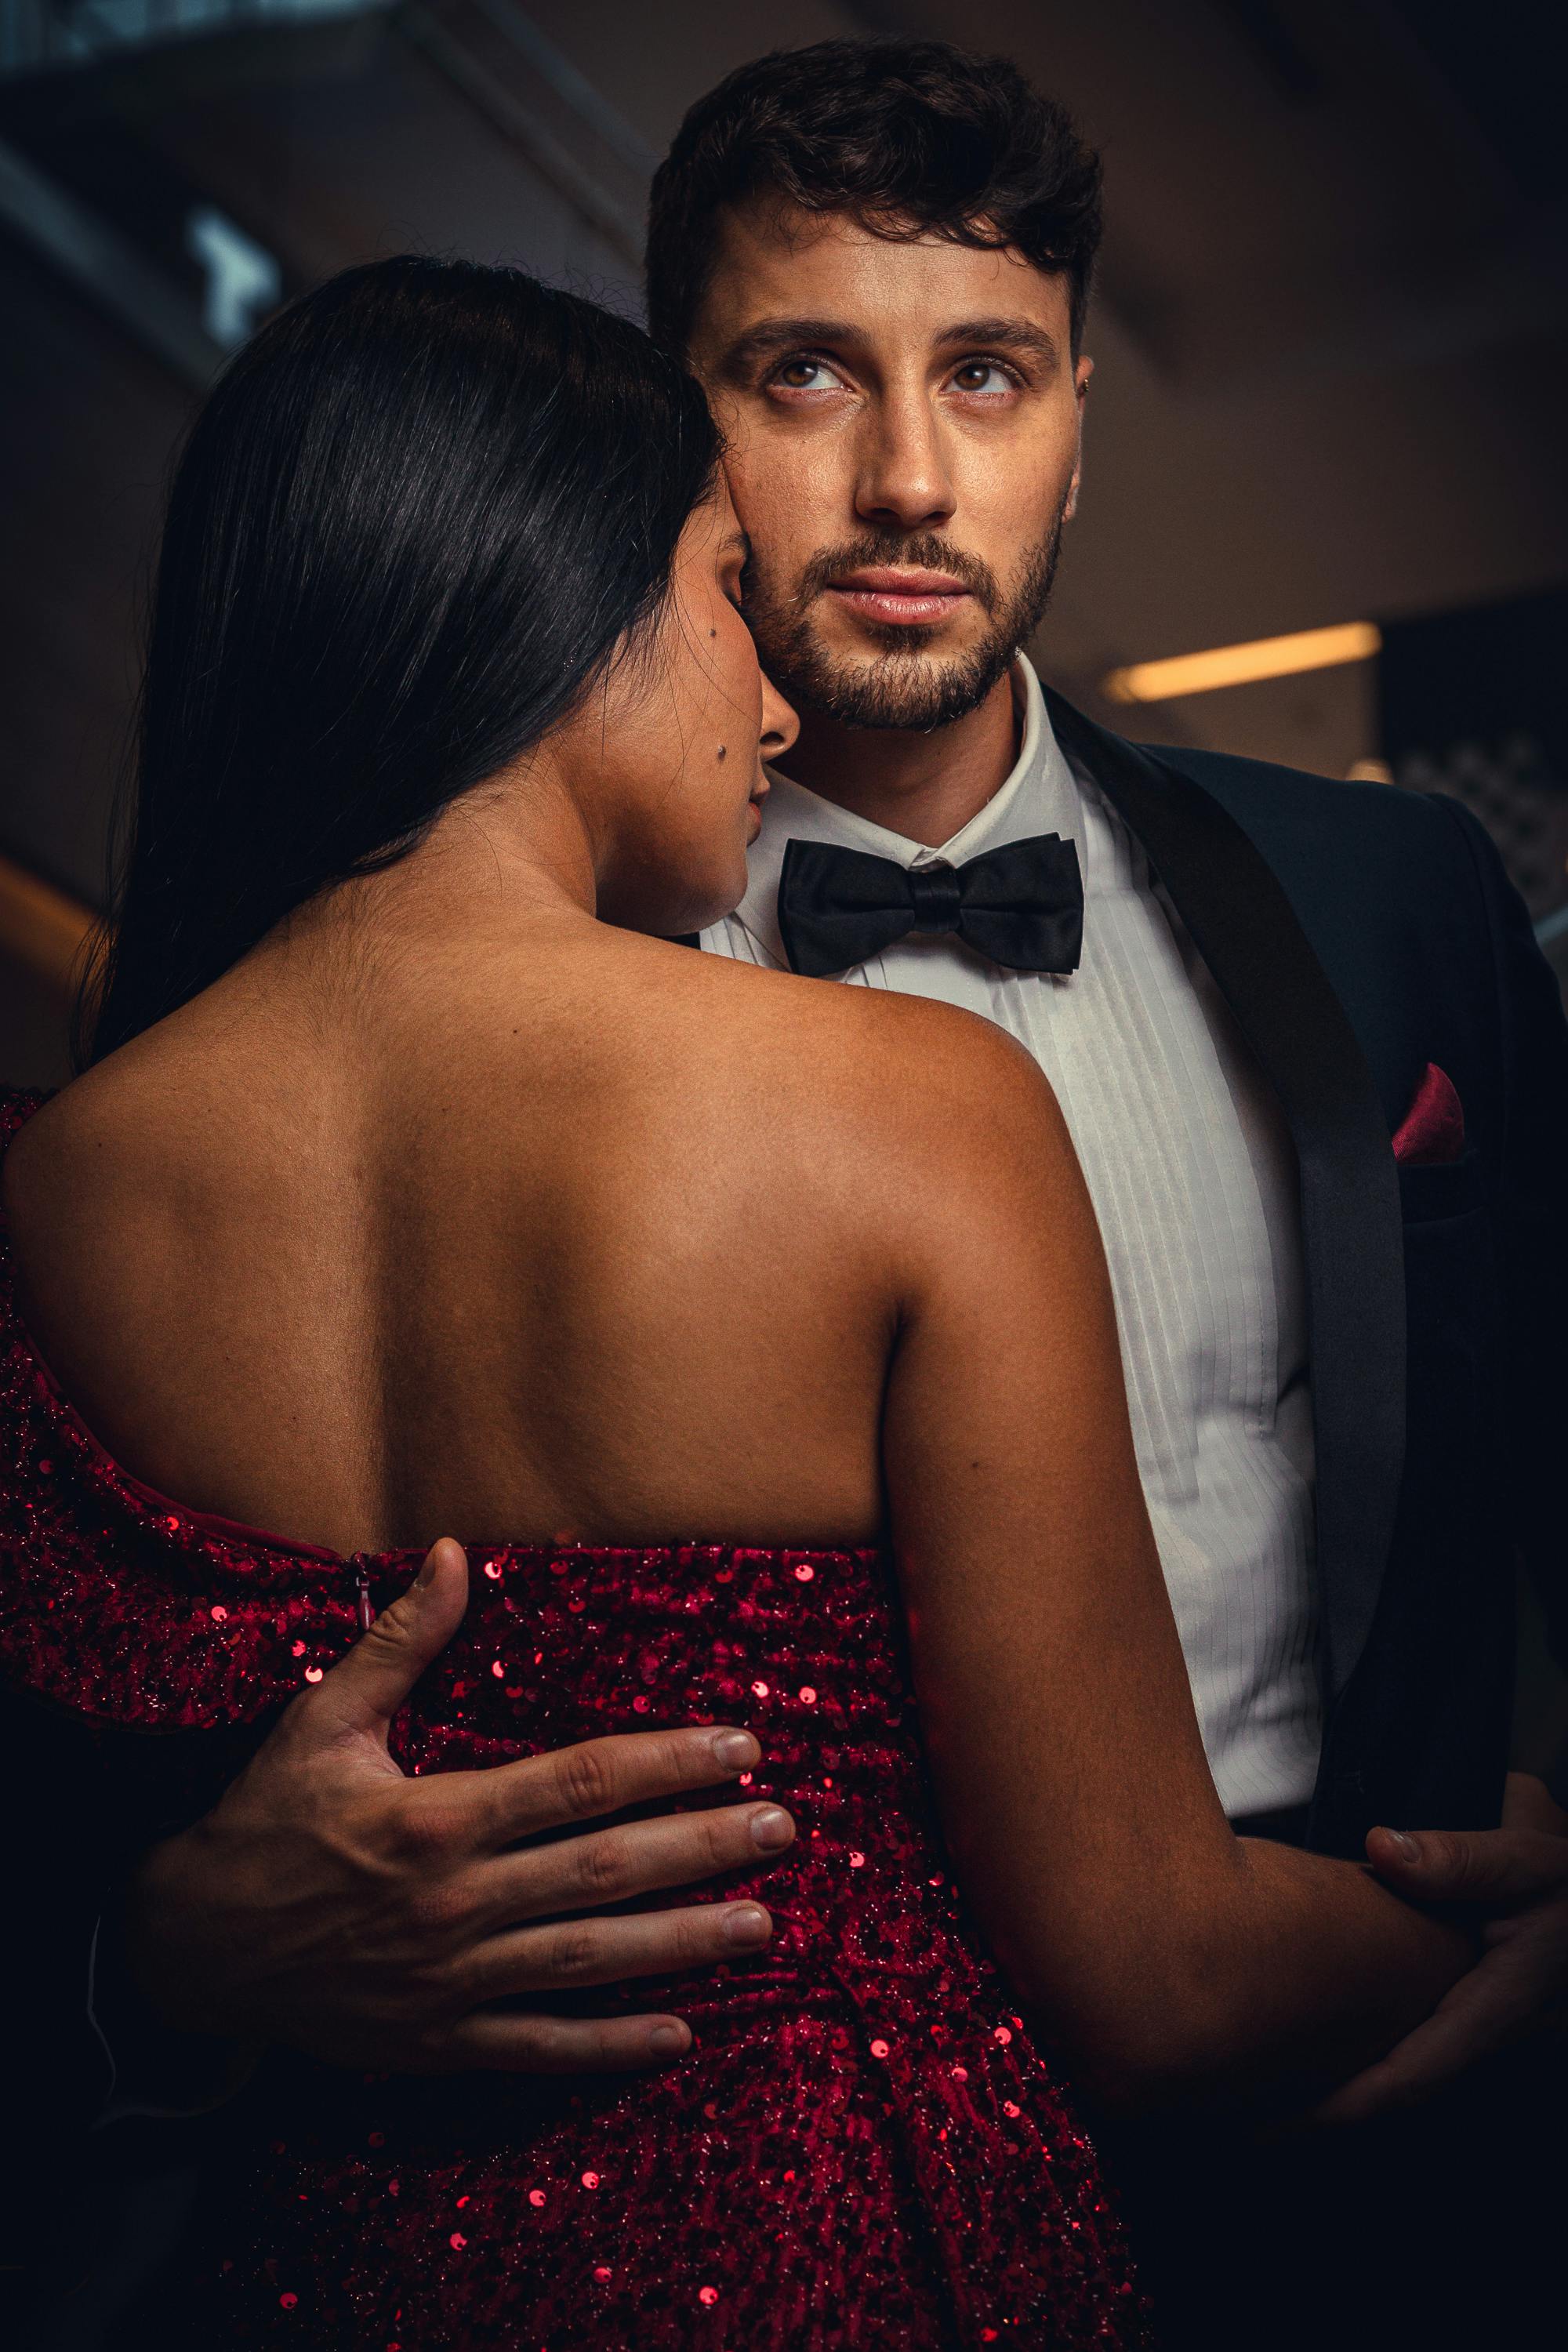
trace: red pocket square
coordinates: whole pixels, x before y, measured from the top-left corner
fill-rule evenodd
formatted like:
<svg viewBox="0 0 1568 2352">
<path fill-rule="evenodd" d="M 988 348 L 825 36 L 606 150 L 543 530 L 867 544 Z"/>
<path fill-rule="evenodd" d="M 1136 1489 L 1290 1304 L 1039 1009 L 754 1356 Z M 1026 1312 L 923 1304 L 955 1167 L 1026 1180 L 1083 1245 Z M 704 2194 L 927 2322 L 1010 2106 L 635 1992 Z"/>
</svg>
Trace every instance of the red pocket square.
<svg viewBox="0 0 1568 2352">
<path fill-rule="evenodd" d="M 1438 1066 L 1429 1062 L 1406 1114 L 1393 1139 L 1394 1159 L 1404 1166 L 1449 1163 L 1460 1158 L 1465 1149 L 1465 1128 L 1462 1104 L 1451 1080 Z"/>
</svg>

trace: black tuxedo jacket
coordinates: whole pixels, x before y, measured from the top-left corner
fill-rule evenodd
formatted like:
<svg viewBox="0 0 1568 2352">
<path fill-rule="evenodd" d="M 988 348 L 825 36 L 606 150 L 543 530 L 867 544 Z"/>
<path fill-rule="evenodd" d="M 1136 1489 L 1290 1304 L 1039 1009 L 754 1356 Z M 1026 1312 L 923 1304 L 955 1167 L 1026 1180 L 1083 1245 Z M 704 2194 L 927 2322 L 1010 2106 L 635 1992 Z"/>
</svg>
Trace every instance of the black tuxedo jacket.
<svg viewBox="0 0 1568 2352">
<path fill-rule="evenodd" d="M 1369 1825 L 1487 1826 L 1498 1819 L 1511 1705 L 1517 1562 L 1534 1574 L 1558 1652 L 1568 1656 L 1568 1513 L 1557 1469 L 1568 1425 L 1568 1034 L 1557 985 L 1487 835 L 1458 801 L 1363 783 L 1342 783 L 1215 752 L 1138 747 L 1095 725 L 1047 692 L 1052 725 L 1139 838 L 1280 1100 L 1298 1151 L 1316 1446 L 1317 1552 L 1326 1732 L 1308 1841 L 1322 1851 L 1358 1855 Z M 1464 1108 L 1465 1150 L 1452 1164 L 1397 1166 L 1391 1142 L 1431 1062 L 1450 1078 Z"/>
</svg>

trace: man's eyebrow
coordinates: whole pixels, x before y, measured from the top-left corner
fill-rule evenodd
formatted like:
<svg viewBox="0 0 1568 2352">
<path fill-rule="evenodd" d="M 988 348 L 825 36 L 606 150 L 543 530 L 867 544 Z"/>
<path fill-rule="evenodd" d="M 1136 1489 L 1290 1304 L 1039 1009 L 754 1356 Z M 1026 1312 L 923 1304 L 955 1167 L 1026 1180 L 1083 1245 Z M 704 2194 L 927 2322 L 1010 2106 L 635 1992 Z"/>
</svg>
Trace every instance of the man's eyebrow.
<svg viewBox="0 0 1568 2352">
<path fill-rule="evenodd" d="M 752 325 L 726 348 L 721 363 L 727 371 L 741 372 L 764 360 L 802 345 L 837 344 L 854 340 L 857 331 L 848 322 L 816 317 L 798 316 L 766 319 Z"/>
<path fill-rule="evenodd" d="M 1047 331 L 1034 321 L 1019 317 L 995 316 L 967 320 L 942 330 L 936 339 L 941 345 L 991 346 L 1033 356 L 1045 364 L 1055 366 L 1061 357 L 1059 341 Z"/>
</svg>

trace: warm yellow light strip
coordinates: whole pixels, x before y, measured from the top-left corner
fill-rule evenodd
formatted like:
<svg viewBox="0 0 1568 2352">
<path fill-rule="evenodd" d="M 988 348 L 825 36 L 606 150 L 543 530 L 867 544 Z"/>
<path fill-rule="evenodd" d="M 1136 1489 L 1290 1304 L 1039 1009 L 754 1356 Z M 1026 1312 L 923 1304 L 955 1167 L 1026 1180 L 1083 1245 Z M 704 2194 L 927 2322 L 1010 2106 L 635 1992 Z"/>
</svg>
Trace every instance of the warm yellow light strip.
<svg viewBox="0 0 1568 2352">
<path fill-rule="evenodd" d="M 83 953 L 97 919 L 87 907 L 9 859 L 0 856 L 0 949 L 62 995 L 72 992 L 81 976 Z"/>
<path fill-rule="evenodd" d="M 1379 652 L 1382 638 L 1374 624 L 1356 622 L 1139 664 L 1110 672 L 1102 684 L 1109 699 L 1121 703 L 1158 702 L 1231 686 L 1365 660 Z"/>
</svg>

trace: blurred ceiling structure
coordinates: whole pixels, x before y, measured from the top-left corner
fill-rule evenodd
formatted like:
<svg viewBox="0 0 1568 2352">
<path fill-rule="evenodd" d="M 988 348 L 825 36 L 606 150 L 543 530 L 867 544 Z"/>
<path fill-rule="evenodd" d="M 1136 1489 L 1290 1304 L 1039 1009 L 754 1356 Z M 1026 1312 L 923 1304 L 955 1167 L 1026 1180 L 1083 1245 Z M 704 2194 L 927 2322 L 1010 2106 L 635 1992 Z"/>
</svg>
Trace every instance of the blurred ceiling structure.
<svg viewBox="0 0 1568 2352">
<path fill-rule="evenodd" d="M 1560 416 L 1568 312 L 1568 169 L 1546 12 L 1510 0 L 1480 12 L 1444 0 L 0 0 L 0 648 L 8 724 L 0 775 L 0 856 L 90 906 L 101 894 L 106 808 L 134 689 L 136 600 L 167 461 L 196 392 L 271 304 L 349 262 L 408 247 L 513 261 L 633 309 L 647 174 L 691 100 L 747 57 L 847 32 L 917 32 L 1007 52 L 1074 109 L 1106 156 L 1109 228 L 1088 345 L 1095 360 L 1084 498 L 1037 651 L 1048 676 L 1095 713 L 1149 739 L 1207 743 L 1341 775 L 1380 756 L 1374 664 L 1358 658 L 1126 709 L 1105 695 L 1106 678 L 1167 657 L 1360 624 L 1367 644 L 1384 624 L 1531 594 L 1568 577 L 1568 467 Z"/>
</svg>

